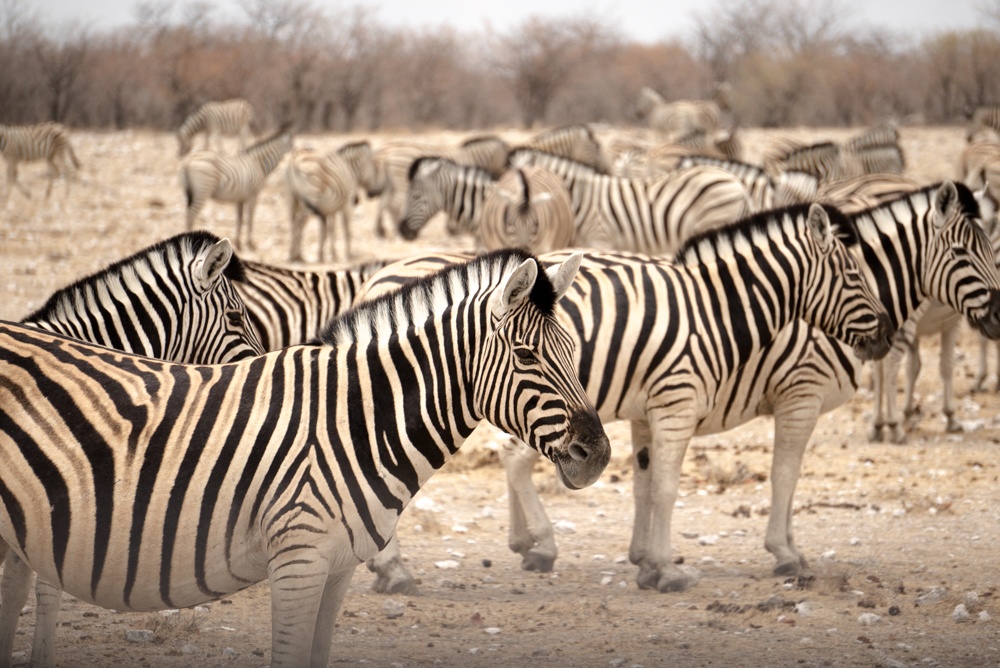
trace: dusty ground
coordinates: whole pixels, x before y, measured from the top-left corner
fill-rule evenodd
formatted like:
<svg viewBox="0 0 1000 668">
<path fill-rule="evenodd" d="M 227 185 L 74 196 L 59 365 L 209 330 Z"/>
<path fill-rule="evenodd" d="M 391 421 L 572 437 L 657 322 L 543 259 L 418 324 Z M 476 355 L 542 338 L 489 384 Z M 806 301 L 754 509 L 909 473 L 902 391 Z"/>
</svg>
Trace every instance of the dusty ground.
<svg viewBox="0 0 1000 668">
<path fill-rule="evenodd" d="M 536 477 L 553 521 L 562 521 L 559 558 L 553 574 L 526 573 L 506 547 L 506 488 L 498 465 L 473 468 L 467 452 L 432 479 L 417 499 L 434 508 L 407 511 L 399 526 L 409 567 L 420 579 L 421 595 L 386 597 L 369 592 L 372 575 L 359 568 L 335 630 L 332 664 L 388 666 L 915 666 L 1000 666 L 1000 570 L 996 553 L 1000 523 L 998 399 L 993 395 L 968 396 L 977 353 L 972 335 L 963 335 L 958 367 L 959 416 L 970 428 L 963 436 L 944 435 L 934 342 L 925 343 L 921 385 L 925 417 L 905 446 L 871 445 L 865 437 L 871 397 L 863 391 L 851 404 L 822 418 L 807 455 L 795 505 L 798 543 L 812 559 L 813 579 L 791 583 L 771 575 L 773 559 L 762 547 L 769 501 L 770 422 L 762 420 L 725 435 L 695 440 L 689 455 L 673 535 L 676 554 L 701 571 L 700 585 L 680 595 L 636 590 L 635 569 L 625 560 L 632 514 L 626 425 L 610 425 L 616 455 L 600 482 L 575 494 L 559 490 L 549 467 L 539 466 Z M 60 182 L 46 203 L 41 167 L 22 167 L 22 180 L 36 195 L 29 201 L 16 192 L 0 209 L 0 318 L 20 319 L 58 287 L 184 228 L 175 141 L 170 135 L 139 132 L 100 134 L 79 132 L 73 138 L 84 168 L 67 196 Z M 56 652 L 60 666 L 267 665 L 270 645 L 269 596 L 264 585 L 203 607 L 167 615 L 118 613 L 67 600 L 61 619 Z M 952 176 L 963 138 L 958 128 L 903 128 L 910 174 L 926 182 Z M 356 260 L 401 256 L 434 246 L 465 247 L 465 242 L 446 238 L 441 223 L 433 223 L 418 245 L 373 239 L 370 224 L 373 208 L 368 204 L 354 226 Z M 257 217 L 260 260 L 281 262 L 287 254 L 287 213 L 277 177 L 263 195 Z M 223 236 L 233 234 L 233 207 L 210 203 L 200 224 Z M 747 131 L 748 159 L 756 160 L 772 133 Z M 16 643 L 25 661 L 33 617 L 29 605 Z M 841 139 L 845 131 L 802 131 L 781 135 Z M 126 642 L 126 630 L 155 630 L 152 642 Z M 312 136 L 298 141 L 332 147 L 349 138 Z M 756 479 L 737 484 L 725 484 L 742 464 Z M 956 622 L 952 613 L 962 603 L 971 613 L 968 621 Z M 390 600 L 400 606 L 402 617 L 389 618 Z M 865 612 L 880 616 L 874 625 L 858 621 Z M 718 539 L 707 546 L 681 534 Z"/>
</svg>

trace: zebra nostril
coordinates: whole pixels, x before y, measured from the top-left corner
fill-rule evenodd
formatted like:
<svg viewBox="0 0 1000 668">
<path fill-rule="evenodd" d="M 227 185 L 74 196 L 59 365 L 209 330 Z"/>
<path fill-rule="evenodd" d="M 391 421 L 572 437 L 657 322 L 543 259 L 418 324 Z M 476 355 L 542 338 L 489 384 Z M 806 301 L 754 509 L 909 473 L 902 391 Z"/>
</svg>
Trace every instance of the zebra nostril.
<svg viewBox="0 0 1000 668">
<path fill-rule="evenodd" d="M 574 442 L 569 447 L 568 451 L 571 458 L 575 461 L 582 462 L 586 461 L 589 457 L 587 450 L 578 443 Z"/>
</svg>

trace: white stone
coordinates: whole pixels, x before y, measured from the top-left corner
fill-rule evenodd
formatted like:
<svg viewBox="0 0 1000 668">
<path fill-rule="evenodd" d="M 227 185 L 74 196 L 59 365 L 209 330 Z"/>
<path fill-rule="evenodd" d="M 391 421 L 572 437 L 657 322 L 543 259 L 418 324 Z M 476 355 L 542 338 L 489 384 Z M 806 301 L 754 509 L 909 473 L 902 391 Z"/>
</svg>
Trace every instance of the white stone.
<svg viewBox="0 0 1000 668">
<path fill-rule="evenodd" d="M 129 642 L 149 642 L 153 640 L 154 636 L 154 631 L 143 629 L 134 629 L 125 631 L 125 639 Z"/>
<path fill-rule="evenodd" d="M 483 629 L 486 634 L 493 635 L 497 635 L 501 633 L 501 628 L 497 627 L 487 627 Z"/>
<path fill-rule="evenodd" d="M 405 606 L 401 603 L 391 599 L 384 601 L 382 607 L 383 614 L 389 619 L 394 619 L 402 617 L 405 611 Z"/>
<path fill-rule="evenodd" d="M 874 613 L 862 613 L 858 618 L 859 623 L 864 626 L 873 625 L 881 622 L 882 618 L 881 616 Z"/>
<path fill-rule="evenodd" d="M 460 563 L 457 560 L 451 559 L 433 562 L 436 568 L 443 569 L 457 569 L 460 567 Z"/>
<path fill-rule="evenodd" d="M 698 537 L 698 544 L 706 546 L 714 545 L 718 542 L 719 538 L 716 534 L 712 534 Z"/>
<path fill-rule="evenodd" d="M 561 534 L 571 534 L 576 532 L 576 525 L 572 521 L 561 519 L 554 524 L 554 531 Z"/>
<path fill-rule="evenodd" d="M 971 617 L 969 612 L 965 604 L 958 604 L 954 609 L 952 613 L 952 619 L 956 622 L 964 622 L 969 621 Z"/>
<path fill-rule="evenodd" d="M 199 653 L 200 649 L 196 646 L 191 644 L 186 644 L 182 646 L 180 651 L 186 655 L 193 655 Z"/>
</svg>

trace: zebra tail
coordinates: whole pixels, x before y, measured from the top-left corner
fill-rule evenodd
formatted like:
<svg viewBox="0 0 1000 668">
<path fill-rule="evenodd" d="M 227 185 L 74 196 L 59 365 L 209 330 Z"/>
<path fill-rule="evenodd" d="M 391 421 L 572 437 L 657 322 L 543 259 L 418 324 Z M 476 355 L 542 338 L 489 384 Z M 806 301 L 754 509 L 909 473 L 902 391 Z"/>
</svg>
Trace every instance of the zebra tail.
<svg viewBox="0 0 1000 668">
<path fill-rule="evenodd" d="M 71 144 L 67 143 L 66 147 L 67 149 L 67 153 L 74 166 L 75 169 L 80 169 L 81 165 L 73 149 Z"/>
</svg>

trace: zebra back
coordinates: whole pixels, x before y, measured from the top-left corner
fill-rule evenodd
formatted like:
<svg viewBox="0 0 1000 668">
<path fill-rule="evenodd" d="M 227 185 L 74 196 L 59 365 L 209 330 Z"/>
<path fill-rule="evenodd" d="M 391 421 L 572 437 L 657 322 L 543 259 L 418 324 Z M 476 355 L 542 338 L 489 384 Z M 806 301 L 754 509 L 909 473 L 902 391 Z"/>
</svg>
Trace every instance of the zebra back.
<svg viewBox="0 0 1000 668">
<path fill-rule="evenodd" d="M 492 135 L 487 135 L 472 137 L 462 142 L 456 157 L 456 163 L 475 166 L 488 172 L 495 178 L 499 178 L 506 169 L 507 157 L 510 147 L 500 136 Z"/>
<path fill-rule="evenodd" d="M 739 161 L 703 156 L 684 156 L 678 163 L 679 169 L 700 165 L 714 166 L 732 173 L 743 183 L 749 193 L 754 212 L 760 211 L 775 207 L 777 198 L 775 184 L 771 178 L 762 167 Z"/>
<path fill-rule="evenodd" d="M 375 155 L 368 141 L 361 141 L 346 144 L 338 149 L 337 153 L 344 159 L 350 167 L 358 185 L 364 188 L 368 197 L 378 197 L 385 190 L 387 178 L 384 172 L 380 173 L 376 168 Z"/>
<path fill-rule="evenodd" d="M 818 188 L 817 197 L 818 201 L 828 202 L 846 213 L 853 213 L 876 207 L 886 202 L 897 199 L 920 188 L 919 184 L 914 180 L 900 175 L 888 173 L 867 174 L 853 178 L 823 183 Z"/>
<path fill-rule="evenodd" d="M 601 146 L 589 126 L 580 124 L 555 128 L 538 134 L 526 142 L 523 147 L 540 151 L 572 160 L 588 166 L 602 174 L 610 174 L 610 167 L 605 157 Z"/>
<path fill-rule="evenodd" d="M 198 134 L 203 132 L 209 135 L 219 134 L 232 135 L 249 135 L 249 128 L 253 118 L 253 109 L 248 101 L 241 99 L 229 99 L 231 100 L 207 102 L 187 117 L 178 130 L 179 155 L 183 156 L 190 152 L 193 145 L 193 138 Z"/>
<path fill-rule="evenodd" d="M 365 281 L 388 262 L 377 261 L 334 271 L 316 271 L 286 268 L 244 260 L 245 280 L 236 284 L 237 290 L 244 302 L 251 322 L 259 335 L 264 350 L 271 351 L 307 342 L 315 338 L 324 325 L 350 308 Z"/>
<path fill-rule="evenodd" d="M 263 349 L 236 289 L 246 278 L 243 265 L 234 254 L 230 243 L 205 232 L 193 232 L 179 235 L 158 243 L 121 260 L 54 293 L 45 304 L 22 320 L 25 324 L 115 349 L 169 361 L 203 364 L 213 364 L 240 360 L 262 353 Z"/>
<path fill-rule="evenodd" d="M 488 192 L 485 199 L 478 232 L 481 245 L 488 250 L 510 247 L 520 247 L 535 253 L 551 251 L 572 246 L 575 230 L 572 203 L 566 186 L 558 176 L 541 167 L 527 166 L 508 170 Z"/>
</svg>

